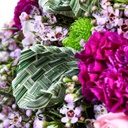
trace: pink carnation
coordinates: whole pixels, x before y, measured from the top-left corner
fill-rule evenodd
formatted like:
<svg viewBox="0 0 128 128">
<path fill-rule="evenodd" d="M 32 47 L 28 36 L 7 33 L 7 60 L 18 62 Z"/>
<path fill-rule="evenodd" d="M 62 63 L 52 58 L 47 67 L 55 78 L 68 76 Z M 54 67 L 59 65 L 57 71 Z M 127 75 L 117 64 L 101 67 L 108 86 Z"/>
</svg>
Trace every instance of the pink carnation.
<svg viewBox="0 0 128 128">
<path fill-rule="evenodd" d="M 80 59 L 78 66 L 80 68 L 79 79 L 82 85 L 82 92 L 86 99 L 91 101 L 98 100 L 99 100 L 106 104 L 108 110 L 114 112 L 120 110 L 128 114 L 128 40 L 124 39 L 123 37 L 119 35 L 115 32 L 110 32 L 106 31 L 101 33 L 97 32 L 96 32 L 91 36 L 89 40 L 85 45 L 85 49 L 82 51 L 78 53 L 76 53 L 75 57 Z"/>
</svg>

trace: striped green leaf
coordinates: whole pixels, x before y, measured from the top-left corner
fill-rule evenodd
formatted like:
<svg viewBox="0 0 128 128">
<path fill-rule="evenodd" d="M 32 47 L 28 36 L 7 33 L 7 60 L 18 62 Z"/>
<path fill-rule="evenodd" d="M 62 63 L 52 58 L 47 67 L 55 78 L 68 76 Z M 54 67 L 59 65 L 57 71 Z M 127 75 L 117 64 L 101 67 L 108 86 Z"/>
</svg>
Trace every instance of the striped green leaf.
<svg viewBox="0 0 128 128">
<path fill-rule="evenodd" d="M 69 4 L 70 4 L 70 0 L 39 0 L 39 5 L 42 6 L 44 11 L 47 12 L 52 12 L 53 13 L 60 14 L 70 17 L 74 18 L 75 17 L 73 12 L 72 11 L 72 10 Z"/>
<path fill-rule="evenodd" d="M 74 75 L 78 74 L 79 70 L 77 67 L 77 59 L 74 58 L 75 50 L 70 48 L 62 47 L 60 48 L 55 46 L 51 46 L 35 45 L 36 46 L 32 46 L 29 50 L 23 51 L 20 57 L 20 61 L 18 67 L 17 75 L 13 82 L 12 81 L 13 94 L 16 99 L 17 103 L 21 108 L 30 109 L 37 109 L 46 107 L 50 107 L 55 105 L 63 100 L 65 95 L 65 90 L 66 88 L 62 82 L 63 77 L 68 76 L 66 77 L 71 77 Z"/>
<path fill-rule="evenodd" d="M 92 11 L 92 7 L 96 6 L 98 10 L 100 7 L 100 1 L 102 0 L 85 0 L 85 2 L 80 2 L 80 0 L 39 0 L 39 5 L 43 7 L 44 11 L 49 12 L 60 14 L 65 15 L 69 17 L 76 18 L 83 17 L 85 12 L 88 12 L 90 15 L 91 17 Z"/>
</svg>

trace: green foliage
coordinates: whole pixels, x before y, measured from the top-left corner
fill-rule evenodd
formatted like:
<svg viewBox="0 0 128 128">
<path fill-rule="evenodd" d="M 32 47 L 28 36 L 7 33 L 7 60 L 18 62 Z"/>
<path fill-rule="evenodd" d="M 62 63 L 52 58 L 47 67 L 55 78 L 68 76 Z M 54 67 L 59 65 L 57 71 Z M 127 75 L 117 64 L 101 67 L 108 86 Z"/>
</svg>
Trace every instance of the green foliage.
<svg viewBox="0 0 128 128">
<path fill-rule="evenodd" d="M 13 94 L 16 99 L 17 103 L 20 108 L 30 109 L 34 109 L 32 110 L 48 107 L 54 106 L 59 103 L 63 101 L 65 95 L 65 91 L 66 87 L 62 84 L 61 80 L 65 75 L 65 77 L 69 77 L 71 75 L 77 75 L 79 71 L 77 67 L 77 61 L 78 60 L 73 57 L 76 52 L 76 50 L 69 48 L 61 47 L 61 48 L 53 46 L 46 46 L 40 45 L 39 44 L 31 47 L 28 50 L 24 50 L 21 55 L 18 67 L 18 71 L 17 75 L 13 81 L 12 83 L 13 93 Z"/>
<path fill-rule="evenodd" d="M 89 14 L 89 16 L 91 16 L 92 12 L 96 10 L 91 9 L 95 6 L 97 11 L 100 7 L 100 1 L 102 0 L 82 0 L 84 1 L 76 0 L 39 0 L 39 5 L 42 6 L 44 11 L 46 12 L 50 12 L 52 13 L 64 15 L 69 17 L 76 18 L 83 17 L 85 12 Z"/>
<path fill-rule="evenodd" d="M 81 48 L 80 44 L 80 40 L 83 39 L 86 41 L 88 40 L 91 35 L 91 28 L 93 27 L 91 23 L 91 18 L 80 18 L 74 22 L 71 26 L 69 32 L 69 36 L 62 41 L 62 44 L 65 46 L 71 47 L 77 50 L 80 50 Z"/>
<path fill-rule="evenodd" d="M 124 3 L 128 3 L 128 0 L 114 0 L 115 4 L 117 2 Z"/>
</svg>

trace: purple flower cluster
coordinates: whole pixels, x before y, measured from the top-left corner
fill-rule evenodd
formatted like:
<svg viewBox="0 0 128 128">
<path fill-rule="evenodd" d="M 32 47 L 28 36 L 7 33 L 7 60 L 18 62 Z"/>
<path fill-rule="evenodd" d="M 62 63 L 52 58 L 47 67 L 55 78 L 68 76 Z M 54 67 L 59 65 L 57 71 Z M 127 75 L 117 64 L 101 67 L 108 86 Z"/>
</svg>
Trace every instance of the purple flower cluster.
<svg viewBox="0 0 128 128">
<path fill-rule="evenodd" d="M 128 18 L 127 20 L 128 16 L 128 5 L 126 4 L 122 4 L 116 3 L 112 6 L 110 2 L 107 0 L 102 0 L 101 5 L 102 8 L 101 8 L 99 12 L 93 13 L 93 15 L 96 20 L 95 19 L 96 25 L 94 28 L 94 31 L 98 31 L 107 30 L 114 32 L 118 32 L 118 34 L 120 34 L 124 36 L 124 38 L 128 39 Z"/>
<path fill-rule="evenodd" d="M 104 32 L 94 32 L 87 43 L 85 45 L 85 49 L 78 53 L 76 53 L 75 57 L 80 59 L 80 60 L 78 65 L 80 69 L 79 78 L 80 83 L 81 81 L 82 87 L 82 92 L 86 99 L 92 101 L 99 100 L 105 104 L 109 111 L 115 112 L 120 110 L 128 114 L 128 40 L 126 40 L 123 36 L 119 35 L 115 32 L 112 32 L 106 31 Z"/>
<path fill-rule="evenodd" d="M 62 46 L 61 45 L 61 43 L 63 39 L 67 36 L 68 30 L 68 29 L 61 26 L 56 26 L 57 21 L 56 16 L 50 13 L 46 13 L 44 12 L 40 15 L 32 16 L 30 13 L 30 15 L 25 12 L 22 12 L 20 16 L 20 20 L 21 20 L 23 34 L 25 38 L 22 40 L 22 44 L 24 48 L 27 48 L 32 45 L 35 45 L 36 40 L 37 41 L 44 45 L 53 45 L 55 41 L 58 45 Z M 30 18 L 33 17 L 33 19 Z"/>
</svg>

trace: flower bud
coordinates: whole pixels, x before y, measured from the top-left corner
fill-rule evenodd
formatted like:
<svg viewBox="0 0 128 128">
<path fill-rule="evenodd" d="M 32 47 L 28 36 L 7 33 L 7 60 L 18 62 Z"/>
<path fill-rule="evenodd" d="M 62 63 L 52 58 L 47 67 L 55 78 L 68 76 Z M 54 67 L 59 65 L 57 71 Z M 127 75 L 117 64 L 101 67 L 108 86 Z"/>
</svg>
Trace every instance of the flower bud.
<svg viewBox="0 0 128 128">
<path fill-rule="evenodd" d="M 89 17 L 90 16 L 88 12 L 85 12 L 84 15 L 85 17 Z"/>
<path fill-rule="evenodd" d="M 78 78 L 77 75 L 74 75 L 72 78 L 72 79 L 74 82 L 78 82 Z"/>
<path fill-rule="evenodd" d="M 67 77 L 64 77 L 63 80 L 64 83 L 71 82 L 71 79 Z"/>
<path fill-rule="evenodd" d="M 112 4 L 109 2 L 107 2 L 106 5 L 109 6 Z"/>
<path fill-rule="evenodd" d="M 64 99 L 67 103 L 72 103 L 74 100 L 74 95 L 72 94 L 67 94 Z"/>
<path fill-rule="evenodd" d="M 25 126 L 25 128 L 30 128 L 31 123 L 30 125 L 30 123 L 26 123 Z"/>
<path fill-rule="evenodd" d="M 115 3 L 114 6 L 114 8 L 119 8 L 120 6 L 120 4 L 119 3 Z"/>
<path fill-rule="evenodd" d="M 96 25 L 96 20 L 92 20 L 91 23 L 92 25 Z"/>
<path fill-rule="evenodd" d="M 12 104 L 12 109 L 16 110 L 17 106 L 16 104 Z"/>
<path fill-rule="evenodd" d="M 80 46 L 84 47 L 85 43 L 85 41 L 86 40 L 82 39 L 80 41 Z"/>
<path fill-rule="evenodd" d="M 92 8 L 92 11 L 96 11 L 97 9 L 96 5 L 95 7 L 94 5 Z"/>
<path fill-rule="evenodd" d="M 74 92 L 74 87 L 68 87 L 66 90 L 66 94 L 69 94 Z"/>
<path fill-rule="evenodd" d="M 26 114 L 29 118 L 32 114 L 32 110 L 26 110 Z"/>
<path fill-rule="evenodd" d="M 71 124 L 72 123 L 68 122 L 65 124 L 65 128 L 71 128 Z"/>
<path fill-rule="evenodd" d="M 4 68 L 3 67 L 0 71 L 1 74 L 6 74 L 6 72 Z"/>
<path fill-rule="evenodd" d="M 6 67 L 9 69 L 11 69 L 11 64 L 8 64 Z"/>
<path fill-rule="evenodd" d="M 127 5 L 126 4 L 122 4 L 121 7 L 121 8 L 125 8 Z"/>
<path fill-rule="evenodd" d="M 81 121 L 84 121 L 85 119 L 82 115 L 80 118 Z"/>
<path fill-rule="evenodd" d="M 4 75 L 2 75 L 1 78 L 1 80 L 5 81 L 7 77 Z"/>
</svg>

